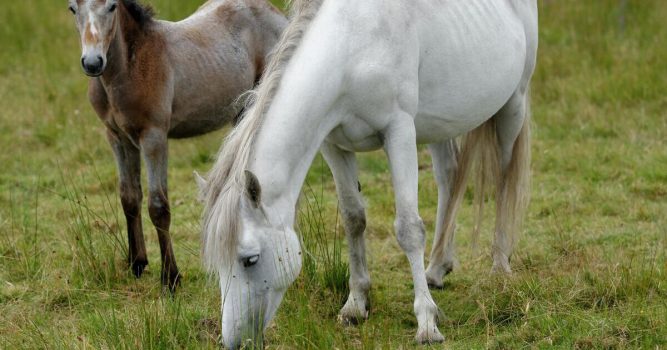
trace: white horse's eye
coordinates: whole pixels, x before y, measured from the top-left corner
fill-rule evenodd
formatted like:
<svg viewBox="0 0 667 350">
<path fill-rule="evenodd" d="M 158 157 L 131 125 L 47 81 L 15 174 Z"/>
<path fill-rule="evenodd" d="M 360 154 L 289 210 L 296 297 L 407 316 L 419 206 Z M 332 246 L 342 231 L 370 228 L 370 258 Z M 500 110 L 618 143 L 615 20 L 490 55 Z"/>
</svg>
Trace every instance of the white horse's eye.
<svg viewBox="0 0 667 350">
<path fill-rule="evenodd" d="M 70 5 L 69 10 L 72 14 L 76 15 L 76 11 L 74 7 L 72 5 L 71 7 Z"/>
<path fill-rule="evenodd" d="M 116 10 L 117 6 L 117 4 L 115 3 L 110 6 L 108 11 L 110 12 L 114 12 Z"/>
<path fill-rule="evenodd" d="M 259 258 L 259 255 L 256 255 L 252 256 L 245 258 L 242 259 L 243 266 L 247 268 L 248 267 L 250 267 L 254 265 L 258 262 Z"/>
</svg>

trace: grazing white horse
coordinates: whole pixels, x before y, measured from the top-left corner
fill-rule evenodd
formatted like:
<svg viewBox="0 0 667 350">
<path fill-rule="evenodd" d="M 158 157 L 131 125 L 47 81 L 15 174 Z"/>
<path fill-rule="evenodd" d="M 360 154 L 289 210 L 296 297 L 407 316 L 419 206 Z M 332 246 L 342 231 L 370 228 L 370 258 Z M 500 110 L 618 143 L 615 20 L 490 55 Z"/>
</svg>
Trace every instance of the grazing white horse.
<svg viewBox="0 0 667 350">
<path fill-rule="evenodd" d="M 395 194 L 397 239 L 411 266 L 415 293 L 414 310 L 418 323 L 416 339 L 420 344 L 444 341 L 437 325 L 439 311 L 428 289 L 429 282 L 437 286 L 453 260 L 453 223 L 471 161 L 478 150 L 492 155 L 484 166 L 496 171 L 497 179 L 497 221 L 493 252 L 494 270 L 507 271 L 514 241 L 513 236 L 527 194 L 529 144 L 528 89 L 535 64 L 537 45 L 537 0 L 423 0 L 401 1 L 369 0 L 296 0 L 292 6 L 293 17 L 258 89 L 256 99 L 238 127 L 229 135 L 202 191 L 206 206 L 203 222 L 203 251 L 206 264 L 219 274 L 222 293 L 222 333 L 225 346 L 236 349 L 246 339 L 261 339 L 264 328 L 275 314 L 287 287 L 296 279 L 301 267 L 301 248 L 294 227 L 296 203 L 308 169 L 320 148 L 333 173 L 349 245 L 350 271 L 350 295 L 339 316 L 348 323 L 368 317 L 370 280 L 366 264 L 364 236 L 365 213 L 358 187 L 355 153 L 383 148 L 388 156 Z M 424 269 L 425 229 L 418 212 L 417 143 L 430 145 L 439 191 L 439 207 L 434 247 L 428 270 Z M 459 153 L 453 139 L 468 134 Z"/>
</svg>

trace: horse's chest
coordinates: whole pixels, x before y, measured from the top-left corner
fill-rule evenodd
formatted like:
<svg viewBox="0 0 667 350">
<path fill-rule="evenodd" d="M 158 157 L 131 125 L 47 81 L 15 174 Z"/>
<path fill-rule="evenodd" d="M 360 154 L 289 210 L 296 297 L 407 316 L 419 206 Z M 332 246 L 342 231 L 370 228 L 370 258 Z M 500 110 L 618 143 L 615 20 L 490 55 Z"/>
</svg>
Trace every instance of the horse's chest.
<svg viewBox="0 0 667 350">
<path fill-rule="evenodd" d="M 105 126 L 117 134 L 121 134 L 126 136 L 131 139 L 136 143 L 138 143 L 140 137 L 145 127 L 139 123 L 117 112 L 115 113 L 111 113 L 104 121 Z"/>
<path fill-rule="evenodd" d="M 135 86 L 128 87 L 122 84 L 115 84 L 104 86 L 100 85 L 95 86 L 95 95 L 100 98 L 91 100 L 105 126 L 116 133 L 125 135 L 136 141 L 140 138 L 144 131 L 150 128 L 155 127 L 164 129 L 168 124 L 170 111 L 168 100 L 164 98 L 163 89 L 138 90 Z"/>
<path fill-rule="evenodd" d="M 347 150 L 357 152 L 362 152 L 375 150 L 381 148 L 383 145 L 383 139 L 381 133 L 362 120 L 356 118 L 353 120 L 343 123 L 331 131 L 327 137 L 327 141 Z"/>
<path fill-rule="evenodd" d="M 149 108 L 130 107 L 125 104 L 118 104 L 112 103 L 107 117 L 103 119 L 104 124 L 110 129 L 119 134 L 123 134 L 137 143 L 144 131 L 152 127 L 164 128 L 161 120 L 167 117 L 162 118 L 158 117 L 156 118 Z"/>
</svg>

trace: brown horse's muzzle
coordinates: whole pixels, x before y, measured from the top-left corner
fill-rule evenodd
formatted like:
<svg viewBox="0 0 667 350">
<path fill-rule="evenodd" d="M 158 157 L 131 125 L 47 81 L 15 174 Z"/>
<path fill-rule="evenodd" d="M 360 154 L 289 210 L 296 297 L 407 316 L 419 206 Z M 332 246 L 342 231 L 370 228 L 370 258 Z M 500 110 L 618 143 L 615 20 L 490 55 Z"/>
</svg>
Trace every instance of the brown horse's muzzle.
<svg viewBox="0 0 667 350">
<path fill-rule="evenodd" d="M 104 71 L 106 63 L 104 58 L 100 55 L 84 55 L 81 60 L 82 67 L 86 75 L 93 77 L 100 76 Z"/>
</svg>

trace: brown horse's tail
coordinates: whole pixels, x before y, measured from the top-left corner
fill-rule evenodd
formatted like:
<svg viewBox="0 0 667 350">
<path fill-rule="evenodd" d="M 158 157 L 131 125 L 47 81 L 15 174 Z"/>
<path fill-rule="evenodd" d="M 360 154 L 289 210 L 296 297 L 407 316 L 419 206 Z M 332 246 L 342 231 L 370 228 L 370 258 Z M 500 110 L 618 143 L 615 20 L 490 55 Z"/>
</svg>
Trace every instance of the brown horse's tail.
<svg viewBox="0 0 667 350">
<path fill-rule="evenodd" d="M 510 246 L 514 245 L 521 221 L 529 200 L 531 151 L 530 146 L 530 113 L 526 102 L 526 110 L 522 127 L 517 138 L 514 143 L 511 158 L 503 171 L 500 157 L 501 153 L 496 130 L 496 118 L 492 118 L 463 137 L 458 158 L 458 167 L 455 173 L 451 196 L 446 209 L 445 220 L 442 233 L 434 243 L 430 260 L 443 262 L 446 242 L 450 242 L 455 228 L 455 218 L 465 193 L 470 172 L 474 170 L 476 182 L 474 200 L 476 215 L 473 231 L 473 242 L 476 244 L 483 219 L 485 199 L 491 184 L 496 183 L 496 232 L 503 232 L 508 235 Z"/>
</svg>

